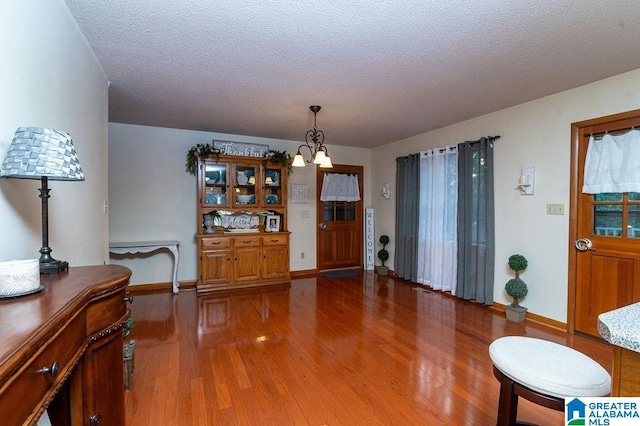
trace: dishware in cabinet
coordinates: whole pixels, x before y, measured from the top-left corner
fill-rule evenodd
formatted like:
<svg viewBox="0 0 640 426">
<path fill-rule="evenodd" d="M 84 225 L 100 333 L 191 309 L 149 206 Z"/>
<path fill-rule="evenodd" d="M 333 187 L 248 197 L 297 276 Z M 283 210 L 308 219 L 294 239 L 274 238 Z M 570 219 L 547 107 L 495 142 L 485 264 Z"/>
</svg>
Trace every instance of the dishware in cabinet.
<svg viewBox="0 0 640 426">
<path fill-rule="evenodd" d="M 204 169 L 201 175 L 202 180 L 201 185 L 204 193 L 200 196 L 204 197 L 201 202 L 205 208 L 221 208 L 230 206 L 229 197 L 229 179 L 231 164 L 224 162 L 217 162 L 213 160 L 207 160 L 200 166 Z"/>
<path fill-rule="evenodd" d="M 283 182 L 283 169 L 274 167 L 267 166 L 264 170 L 263 202 L 266 207 L 281 207 L 284 205 Z"/>
<path fill-rule="evenodd" d="M 259 164 L 251 163 L 236 162 L 234 165 L 235 170 L 234 172 L 235 182 L 233 190 L 233 206 L 241 208 L 252 207 L 256 207 L 259 202 L 257 197 L 258 193 L 260 178 L 260 171 Z"/>
</svg>

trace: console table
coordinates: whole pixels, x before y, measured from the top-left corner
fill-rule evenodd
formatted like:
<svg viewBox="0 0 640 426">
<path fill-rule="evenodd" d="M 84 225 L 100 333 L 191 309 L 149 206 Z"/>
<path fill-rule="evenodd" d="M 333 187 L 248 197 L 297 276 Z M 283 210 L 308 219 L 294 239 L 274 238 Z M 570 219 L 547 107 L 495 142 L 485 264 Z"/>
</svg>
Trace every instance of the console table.
<svg viewBox="0 0 640 426">
<path fill-rule="evenodd" d="M 150 253 L 162 249 L 168 249 L 173 254 L 174 258 L 173 278 L 172 283 L 173 293 L 178 293 L 179 289 L 179 284 L 177 278 L 177 274 L 179 259 L 179 241 L 173 240 L 168 240 L 164 241 L 148 241 L 126 242 L 110 242 L 109 247 L 109 252 L 122 255 L 125 254 Z"/>
<path fill-rule="evenodd" d="M 123 426 L 125 422 L 122 327 L 129 314 L 125 302 L 126 290 L 131 272 L 128 268 L 116 265 L 74 267 L 55 275 L 42 275 L 40 280 L 44 290 L 36 294 L 0 301 L 0 334 L 2 341 L 0 348 L 0 421 L 3 425 L 34 424 L 46 409 L 53 424 L 76 425 L 103 425 Z"/>
</svg>

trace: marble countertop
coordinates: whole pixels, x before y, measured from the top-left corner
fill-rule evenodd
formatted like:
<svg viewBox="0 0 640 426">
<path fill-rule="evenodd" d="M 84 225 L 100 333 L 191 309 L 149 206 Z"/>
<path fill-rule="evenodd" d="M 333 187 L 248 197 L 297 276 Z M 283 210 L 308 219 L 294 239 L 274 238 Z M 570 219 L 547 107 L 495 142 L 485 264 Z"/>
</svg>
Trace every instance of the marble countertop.
<svg viewBox="0 0 640 426">
<path fill-rule="evenodd" d="M 598 318 L 598 331 L 603 338 L 610 343 L 633 351 L 640 352 L 640 303 L 637 303 L 600 314 Z"/>
</svg>

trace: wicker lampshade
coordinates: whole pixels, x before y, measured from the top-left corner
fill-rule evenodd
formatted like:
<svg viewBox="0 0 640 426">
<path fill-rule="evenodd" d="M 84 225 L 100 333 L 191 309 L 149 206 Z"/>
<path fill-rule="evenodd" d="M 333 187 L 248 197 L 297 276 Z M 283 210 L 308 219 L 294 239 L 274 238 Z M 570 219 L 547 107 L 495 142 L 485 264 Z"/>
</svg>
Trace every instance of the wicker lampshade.
<svg viewBox="0 0 640 426">
<path fill-rule="evenodd" d="M 35 127 L 20 127 L 16 131 L 8 152 L 0 171 L 0 176 L 13 178 L 40 179 L 45 176 L 50 180 L 84 180 L 84 174 L 74 147 L 71 137 L 68 133 L 50 129 Z"/>
</svg>

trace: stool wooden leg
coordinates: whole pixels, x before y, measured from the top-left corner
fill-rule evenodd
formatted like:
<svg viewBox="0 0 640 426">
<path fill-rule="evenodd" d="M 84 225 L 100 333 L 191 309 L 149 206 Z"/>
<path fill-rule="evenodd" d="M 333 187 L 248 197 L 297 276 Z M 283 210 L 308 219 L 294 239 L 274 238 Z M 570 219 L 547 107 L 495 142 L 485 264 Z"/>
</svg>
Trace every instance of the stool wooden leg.
<svg viewBox="0 0 640 426">
<path fill-rule="evenodd" d="M 500 383 L 500 390 L 497 426 L 515 426 L 517 423 L 517 416 L 518 396 L 514 391 L 514 382 L 496 368 L 494 366 L 494 374 Z"/>
</svg>

